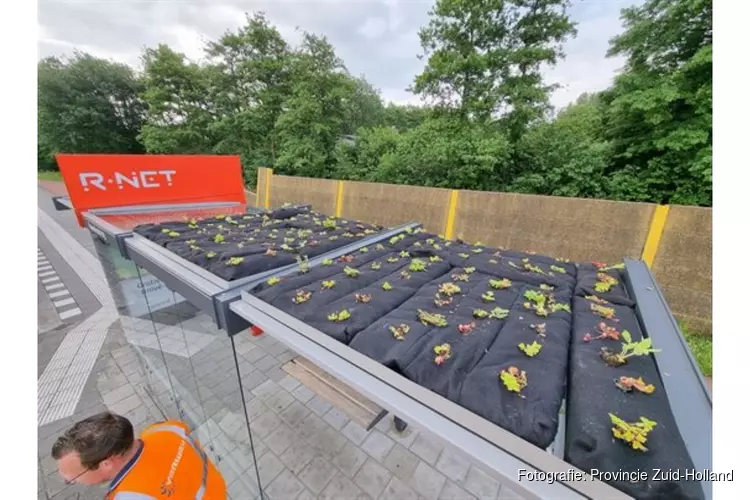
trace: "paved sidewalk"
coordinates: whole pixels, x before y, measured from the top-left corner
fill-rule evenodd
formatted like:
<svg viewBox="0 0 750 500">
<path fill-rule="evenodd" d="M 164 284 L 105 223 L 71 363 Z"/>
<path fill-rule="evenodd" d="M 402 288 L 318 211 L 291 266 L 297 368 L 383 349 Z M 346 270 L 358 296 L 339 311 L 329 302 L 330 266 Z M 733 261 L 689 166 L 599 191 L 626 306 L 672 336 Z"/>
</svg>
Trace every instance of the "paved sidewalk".
<svg viewBox="0 0 750 500">
<path fill-rule="evenodd" d="M 216 461 L 229 486 L 230 499 L 248 500 L 248 491 L 257 486 L 243 411 L 246 406 L 264 497 L 272 500 L 333 499 L 391 499 L 395 500 L 502 499 L 520 498 L 508 489 L 501 489 L 497 479 L 453 450 L 445 448 L 440 440 L 410 427 L 403 433 L 396 432 L 389 417 L 368 432 L 281 369 L 295 354 L 269 336 L 238 335 L 234 338 L 243 387 L 240 393 L 229 337 L 216 330 L 208 316 L 186 312 L 187 306 L 170 307 L 150 320 L 117 316 L 100 321 L 96 318 L 110 313 L 98 276 L 90 275 L 89 261 L 80 244 L 80 234 L 67 238 L 59 234 L 53 243 L 61 255 L 71 255 L 71 266 L 83 274 L 80 278 L 105 305 L 92 314 L 84 312 L 75 324 L 60 320 L 44 287 L 39 288 L 39 319 L 40 383 L 47 368 L 60 354 L 69 338 L 78 338 L 77 350 L 86 351 L 92 342 L 102 345 L 89 367 L 82 370 L 87 374 L 79 397 L 74 403 L 72 414 L 39 427 L 39 499 L 101 499 L 105 489 L 63 485 L 49 452 L 56 437 L 76 421 L 106 409 L 125 415 L 134 423 L 138 432 L 153 422 L 175 416 L 171 387 L 191 420 L 197 423 L 200 440 L 214 444 L 209 454 Z M 75 337 L 86 324 L 97 321 L 103 332 L 101 338 Z M 57 227 L 42 214 L 39 219 L 51 231 Z M 66 358 L 72 372 L 77 370 L 76 358 L 72 356 Z"/>
</svg>

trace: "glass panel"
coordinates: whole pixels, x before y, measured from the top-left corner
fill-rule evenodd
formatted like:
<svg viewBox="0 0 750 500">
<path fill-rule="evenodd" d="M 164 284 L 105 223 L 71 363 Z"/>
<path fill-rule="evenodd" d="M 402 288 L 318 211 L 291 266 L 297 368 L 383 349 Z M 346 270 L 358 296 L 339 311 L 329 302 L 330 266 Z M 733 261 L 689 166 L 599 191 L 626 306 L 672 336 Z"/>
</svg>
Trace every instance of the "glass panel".
<svg viewBox="0 0 750 500">
<path fill-rule="evenodd" d="M 133 385 L 144 392 L 142 399 L 155 406 L 158 414 L 168 417 L 177 417 L 178 413 L 169 381 L 166 365 L 150 320 L 150 312 L 144 292 L 144 285 L 153 290 L 166 290 L 162 282 L 149 274 L 141 275 L 134 263 L 124 258 L 116 246 L 104 242 L 92 234 L 92 238 L 120 318 L 120 323 L 126 340 L 137 356 L 141 370 L 141 378 Z"/>
<path fill-rule="evenodd" d="M 188 424 L 203 445 L 208 455 L 221 472 L 227 485 L 229 498 L 244 499 L 259 498 L 255 455 L 249 429 L 232 341 L 226 332 L 219 330 L 211 317 L 197 309 L 180 295 L 169 289 L 137 265 L 143 294 L 148 311 L 150 333 L 138 338 L 147 344 L 144 350 L 153 352 L 155 357 L 161 357 L 166 368 L 159 378 L 170 387 L 174 395 L 177 418 Z"/>
</svg>

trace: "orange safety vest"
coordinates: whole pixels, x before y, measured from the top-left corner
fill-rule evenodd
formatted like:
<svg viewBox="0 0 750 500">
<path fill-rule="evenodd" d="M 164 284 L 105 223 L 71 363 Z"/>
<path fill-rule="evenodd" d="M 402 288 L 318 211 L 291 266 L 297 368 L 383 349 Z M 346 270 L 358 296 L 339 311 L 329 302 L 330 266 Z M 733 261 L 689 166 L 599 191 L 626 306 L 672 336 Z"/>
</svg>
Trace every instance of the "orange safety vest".
<svg viewBox="0 0 750 500">
<path fill-rule="evenodd" d="M 142 443 L 141 449 L 113 481 L 106 496 L 106 500 L 226 500 L 226 485 L 220 473 L 204 453 L 197 439 L 191 436 L 189 429 L 184 423 L 176 420 L 169 420 L 148 427 L 140 436 Z"/>
</svg>

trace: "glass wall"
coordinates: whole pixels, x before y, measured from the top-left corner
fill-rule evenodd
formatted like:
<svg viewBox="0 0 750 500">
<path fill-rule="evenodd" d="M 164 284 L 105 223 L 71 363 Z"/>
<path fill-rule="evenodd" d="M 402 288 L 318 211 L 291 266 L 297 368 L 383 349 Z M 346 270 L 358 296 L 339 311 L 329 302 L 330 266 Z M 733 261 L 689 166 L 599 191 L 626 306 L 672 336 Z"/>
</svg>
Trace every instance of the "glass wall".
<svg viewBox="0 0 750 500">
<path fill-rule="evenodd" d="M 98 253 L 107 277 L 127 343 L 137 353 L 143 372 L 142 391 L 165 418 L 181 420 L 188 425 L 224 478 L 230 499 L 260 499 L 256 462 L 238 376 L 238 365 L 242 371 L 246 365 L 236 363 L 231 340 L 226 332 L 218 330 L 212 318 L 197 309 L 145 269 L 122 257 L 118 249 L 94 237 Z"/>
</svg>

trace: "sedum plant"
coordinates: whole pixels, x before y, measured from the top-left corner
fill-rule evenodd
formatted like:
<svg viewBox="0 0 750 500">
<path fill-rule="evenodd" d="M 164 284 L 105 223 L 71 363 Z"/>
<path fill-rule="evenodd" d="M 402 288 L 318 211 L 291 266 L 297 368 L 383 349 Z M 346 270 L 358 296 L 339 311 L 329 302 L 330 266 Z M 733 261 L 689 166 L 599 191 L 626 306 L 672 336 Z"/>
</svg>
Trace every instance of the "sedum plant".
<svg viewBox="0 0 750 500">
<path fill-rule="evenodd" d="M 535 341 L 531 344 L 520 343 L 518 346 L 521 351 L 529 357 L 533 357 L 537 355 L 542 350 L 542 345 Z"/>
<path fill-rule="evenodd" d="M 451 357 L 451 348 L 449 344 L 445 343 L 444 344 L 438 345 L 433 348 L 433 350 L 436 355 L 434 359 L 435 364 L 440 365 L 444 363 L 448 359 Z"/>
<path fill-rule="evenodd" d="M 522 397 L 525 397 L 520 394 L 527 385 L 527 381 L 526 372 L 514 366 L 511 366 L 507 369 L 502 370 L 499 376 L 504 385 L 510 392 L 514 392 L 518 394 Z"/>
<path fill-rule="evenodd" d="M 348 310 L 342 310 L 342 311 L 329 314 L 328 317 L 329 321 L 336 322 L 342 322 L 350 318 L 352 316 L 351 315 Z"/>
<path fill-rule="evenodd" d="M 489 283 L 490 287 L 494 289 L 500 289 L 500 290 L 509 288 L 513 285 L 512 284 L 511 280 L 507 279 L 495 280 L 490 280 Z"/>
<path fill-rule="evenodd" d="M 344 274 L 345 274 L 349 277 L 354 278 L 358 277 L 360 274 L 359 270 L 356 269 L 348 266 L 346 266 L 344 270 Z"/>
<path fill-rule="evenodd" d="M 644 417 L 640 417 L 640 421 L 636 423 L 629 423 L 614 414 L 609 413 L 610 418 L 613 425 L 612 430 L 614 438 L 624 441 L 634 450 L 645 452 L 649 450 L 645 445 L 648 434 L 657 426 L 656 422 Z"/>
<path fill-rule="evenodd" d="M 417 313 L 417 316 L 420 322 L 426 326 L 433 325 L 431 326 L 444 327 L 448 325 L 447 321 L 443 315 L 428 312 L 420 309 Z"/>
<path fill-rule="evenodd" d="M 332 289 L 335 285 L 335 280 L 326 280 L 322 282 L 322 289 Z"/>
<path fill-rule="evenodd" d="M 389 330 L 393 336 L 397 340 L 404 340 L 405 335 L 409 332 L 410 328 L 407 324 L 401 324 L 396 327 L 390 325 Z"/>
<path fill-rule="evenodd" d="M 392 285 L 390 285 L 387 281 L 382 284 L 382 289 L 386 291 L 388 291 L 392 290 Z"/>
</svg>

